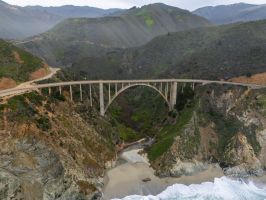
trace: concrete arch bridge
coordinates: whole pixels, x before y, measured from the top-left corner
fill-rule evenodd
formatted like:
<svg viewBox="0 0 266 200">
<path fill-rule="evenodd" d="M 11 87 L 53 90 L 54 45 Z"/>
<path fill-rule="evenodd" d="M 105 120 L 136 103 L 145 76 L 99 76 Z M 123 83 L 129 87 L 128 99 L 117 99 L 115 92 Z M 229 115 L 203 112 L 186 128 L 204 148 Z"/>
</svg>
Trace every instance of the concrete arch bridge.
<svg viewBox="0 0 266 200">
<path fill-rule="evenodd" d="M 223 81 L 200 80 L 186 79 L 154 79 L 152 80 L 107 80 L 85 81 L 80 81 L 64 82 L 44 84 L 38 84 L 26 87 L 19 87 L 11 89 L 5 90 L 0 91 L 0 98 L 22 94 L 28 92 L 39 90 L 47 88 L 50 95 L 52 92 L 52 88 L 56 88 L 62 96 L 62 90 L 68 88 L 70 96 L 71 101 L 73 101 L 73 87 L 79 86 L 80 100 L 83 101 L 84 86 L 89 86 L 89 100 L 92 107 L 93 105 L 92 96 L 92 87 L 96 85 L 99 89 L 99 96 L 98 94 L 100 105 L 100 113 L 103 117 L 110 106 L 115 100 L 119 95 L 130 88 L 140 86 L 147 87 L 152 89 L 159 93 L 168 105 L 170 111 L 173 110 L 177 102 L 177 83 L 186 84 L 190 84 L 194 91 L 196 84 L 212 84 L 214 83 L 224 85 L 241 86 L 250 88 L 255 89 L 266 88 L 266 86 L 251 84 L 236 83 Z"/>
</svg>

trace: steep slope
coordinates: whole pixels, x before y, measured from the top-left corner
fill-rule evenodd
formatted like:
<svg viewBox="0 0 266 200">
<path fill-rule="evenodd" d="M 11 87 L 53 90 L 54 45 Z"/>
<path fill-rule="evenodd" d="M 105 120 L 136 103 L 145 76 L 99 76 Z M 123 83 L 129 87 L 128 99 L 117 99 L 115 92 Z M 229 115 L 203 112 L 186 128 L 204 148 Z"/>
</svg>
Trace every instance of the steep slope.
<svg viewBox="0 0 266 200">
<path fill-rule="evenodd" d="M 223 5 L 214 7 L 206 7 L 195 10 L 193 13 L 199 16 L 201 16 L 207 19 L 215 24 L 226 24 L 240 22 L 250 21 L 254 21 L 264 19 L 266 19 L 266 5 L 256 5 L 241 3 L 237 4 L 227 5 Z"/>
<path fill-rule="evenodd" d="M 254 175 L 262 175 L 265 164 L 265 153 L 266 141 L 264 137 L 266 133 L 265 108 L 265 90 L 251 90 L 241 87 L 233 87 L 217 85 L 209 85 L 207 86 L 198 86 L 192 98 L 179 112 L 179 116 L 176 121 L 160 130 L 157 136 L 156 141 L 152 147 L 147 149 L 149 157 L 152 161 L 152 165 L 157 169 L 157 175 L 178 177 L 184 175 L 191 175 L 206 169 L 207 163 L 219 163 L 226 175 L 241 176 Z M 192 88 L 186 88 L 185 94 Z M 179 89 L 178 95 L 184 95 Z"/>
<path fill-rule="evenodd" d="M 201 28 L 184 32 L 174 33 L 156 38 L 144 46 L 136 48 L 123 50 L 117 50 L 109 53 L 102 57 L 91 57 L 84 58 L 73 64 L 72 70 L 76 71 L 76 75 L 81 71 L 86 72 L 87 78 L 136 78 L 167 77 L 181 78 L 182 77 L 208 79 L 215 79 L 230 78 L 236 76 L 247 75 L 266 71 L 266 60 L 265 56 L 266 50 L 266 21 L 253 22 L 216 27 Z"/>
<path fill-rule="evenodd" d="M 67 66 L 70 65 L 76 61 L 75 56 L 81 57 L 85 55 L 93 57 L 94 51 L 100 52 L 104 48 L 109 48 L 118 47 L 122 48 L 142 45 L 159 35 L 167 34 L 169 32 L 174 32 L 181 31 L 197 27 L 208 26 L 209 24 L 207 20 L 192 14 L 187 11 L 161 4 L 153 4 L 139 8 L 134 8 L 117 17 L 108 17 L 92 19 L 80 18 L 82 19 L 69 19 L 59 24 L 54 28 L 46 33 L 38 36 L 38 40 L 32 39 L 32 42 L 23 44 L 23 46 L 35 53 L 45 58 L 50 62 L 54 64 L 60 62 L 60 64 Z M 68 60 L 72 61 L 69 64 Z"/>
<path fill-rule="evenodd" d="M 8 88 L 10 86 L 15 86 L 17 82 L 18 83 L 27 81 L 33 78 L 34 73 L 43 71 L 48 73 L 49 71 L 46 66 L 41 59 L 17 47 L 16 47 L 10 43 L 0 40 L 0 89 Z"/>
<path fill-rule="evenodd" d="M 87 107 L 86 104 L 74 104 L 57 94 L 47 97 L 34 92 L 21 96 L 13 97 L 3 104 L 0 105 L 0 143 L 1 147 L 0 154 L 0 199 L 34 199 L 38 200 L 45 199 L 98 199 L 101 195 L 101 188 L 103 184 L 103 176 L 106 169 L 111 166 L 112 161 L 115 157 L 115 137 L 116 131 L 109 122 L 104 119 L 99 117 L 95 111 Z"/>
<path fill-rule="evenodd" d="M 47 31 L 60 21 L 60 17 L 43 11 L 33 10 L 29 10 L 22 7 L 10 5 L 5 3 L 2 0 L 0 3 L 0 37 L 8 39 L 19 39 L 24 38 Z"/>
<path fill-rule="evenodd" d="M 38 10 L 43 12 L 43 11 L 59 16 L 66 19 L 67 18 L 77 18 L 81 17 L 90 18 L 102 17 L 108 15 L 118 12 L 122 11 L 122 9 L 102 9 L 93 7 L 83 6 L 79 6 L 68 5 L 64 6 L 56 7 L 51 7 L 33 6 L 29 6 L 25 7 L 26 9 L 33 10 Z"/>
</svg>

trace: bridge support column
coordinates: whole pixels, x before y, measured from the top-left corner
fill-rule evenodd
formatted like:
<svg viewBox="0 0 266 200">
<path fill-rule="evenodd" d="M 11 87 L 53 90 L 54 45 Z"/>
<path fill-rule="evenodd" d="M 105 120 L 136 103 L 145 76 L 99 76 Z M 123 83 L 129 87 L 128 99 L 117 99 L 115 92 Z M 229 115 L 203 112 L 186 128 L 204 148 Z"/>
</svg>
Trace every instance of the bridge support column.
<svg viewBox="0 0 266 200">
<path fill-rule="evenodd" d="M 49 87 L 48 91 L 49 89 L 49 97 L 51 94 L 51 88 Z"/>
<path fill-rule="evenodd" d="M 100 103 L 100 112 L 101 116 L 104 116 L 105 115 L 104 100 L 103 85 L 103 83 L 100 83 L 99 85 L 99 89 Z"/>
<path fill-rule="evenodd" d="M 59 92 L 61 96 L 62 94 L 62 88 L 63 87 L 59 86 Z"/>
<path fill-rule="evenodd" d="M 165 95 L 167 102 L 168 100 L 168 96 L 169 88 L 168 83 L 167 81 L 165 88 Z"/>
<path fill-rule="evenodd" d="M 115 84 L 115 93 L 116 95 L 118 91 L 118 87 L 116 82 Z"/>
<path fill-rule="evenodd" d="M 80 100 L 83 101 L 83 96 L 82 85 L 80 83 Z"/>
<path fill-rule="evenodd" d="M 89 91 L 90 99 L 90 105 L 92 108 L 92 88 L 90 83 L 89 87 Z"/>
<path fill-rule="evenodd" d="M 109 82 L 108 89 L 108 94 L 109 98 L 108 101 L 110 104 L 111 100 L 111 87 Z"/>
<path fill-rule="evenodd" d="M 73 101 L 73 97 L 72 86 L 70 84 L 70 100 Z"/>
<path fill-rule="evenodd" d="M 173 82 L 171 85 L 170 98 L 170 111 L 173 111 L 175 107 L 177 100 L 177 82 Z"/>
</svg>

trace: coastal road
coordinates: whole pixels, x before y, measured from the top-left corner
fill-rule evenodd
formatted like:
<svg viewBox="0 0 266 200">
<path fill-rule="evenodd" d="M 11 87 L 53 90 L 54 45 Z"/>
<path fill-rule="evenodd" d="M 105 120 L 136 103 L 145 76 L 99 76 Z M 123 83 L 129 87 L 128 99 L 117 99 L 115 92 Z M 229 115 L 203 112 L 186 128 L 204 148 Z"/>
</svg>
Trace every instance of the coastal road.
<svg viewBox="0 0 266 200">
<path fill-rule="evenodd" d="M 55 75 L 60 69 L 61 68 L 52 68 L 50 67 L 49 69 L 50 73 L 45 76 L 41 78 L 36 79 L 22 83 L 14 88 L 5 90 L 1 90 L 0 93 L 0 98 L 9 97 L 10 97 L 22 94 L 28 91 L 27 87 L 28 88 L 31 88 L 35 83 L 40 81 L 49 79 Z M 2 92 L 3 92 L 6 91 L 3 96 Z"/>
</svg>

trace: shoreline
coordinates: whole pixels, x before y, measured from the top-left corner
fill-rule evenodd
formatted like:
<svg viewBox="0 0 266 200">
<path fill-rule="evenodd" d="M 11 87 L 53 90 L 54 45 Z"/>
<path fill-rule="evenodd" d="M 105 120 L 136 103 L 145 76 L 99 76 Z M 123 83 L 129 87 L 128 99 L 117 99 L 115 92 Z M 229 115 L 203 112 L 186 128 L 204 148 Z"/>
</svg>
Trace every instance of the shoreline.
<svg viewBox="0 0 266 200">
<path fill-rule="evenodd" d="M 165 190 L 166 188 L 175 184 L 183 184 L 187 185 L 194 184 L 198 184 L 204 182 L 213 182 L 215 178 L 219 178 L 224 176 L 223 171 L 221 168 L 215 165 L 209 165 L 209 168 L 192 176 L 182 176 L 178 178 L 169 177 L 165 178 L 160 178 L 154 175 L 154 171 L 149 165 L 148 159 L 144 156 L 137 154 L 141 149 L 133 149 L 129 150 L 126 150 L 120 154 L 117 166 L 107 171 L 107 172 L 104 178 L 103 199 L 108 200 L 116 198 L 123 198 L 127 196 L 134 195 L 157 195 Z M 142 180 L 146 179 L 146 181 Z"/>
</svg>

